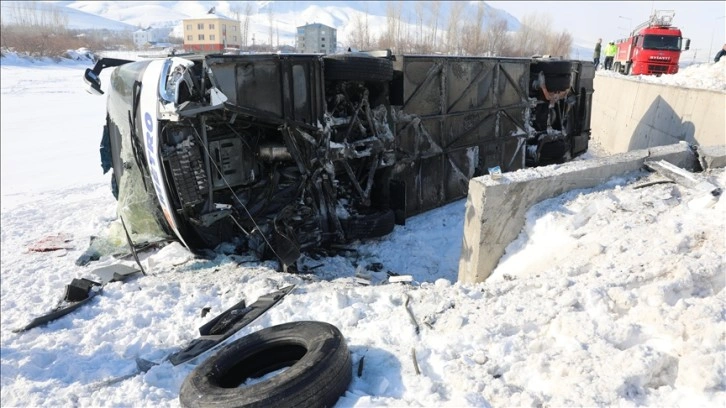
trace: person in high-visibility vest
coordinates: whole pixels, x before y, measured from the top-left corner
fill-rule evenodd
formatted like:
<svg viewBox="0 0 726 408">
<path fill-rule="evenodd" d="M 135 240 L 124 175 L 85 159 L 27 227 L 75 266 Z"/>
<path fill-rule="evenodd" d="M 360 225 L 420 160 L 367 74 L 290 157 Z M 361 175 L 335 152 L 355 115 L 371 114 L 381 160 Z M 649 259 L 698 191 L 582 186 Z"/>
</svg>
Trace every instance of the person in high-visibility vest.
<svg viewBox="0 0 726 408">
<path fill-rule="evenodd" d="M 610 41 L 605 50 L 604 70 L 609 70 L 611 69 L 614 58 L 617 52 L 617 47 L 614 42 L 615 41 Z"/>
</svg>

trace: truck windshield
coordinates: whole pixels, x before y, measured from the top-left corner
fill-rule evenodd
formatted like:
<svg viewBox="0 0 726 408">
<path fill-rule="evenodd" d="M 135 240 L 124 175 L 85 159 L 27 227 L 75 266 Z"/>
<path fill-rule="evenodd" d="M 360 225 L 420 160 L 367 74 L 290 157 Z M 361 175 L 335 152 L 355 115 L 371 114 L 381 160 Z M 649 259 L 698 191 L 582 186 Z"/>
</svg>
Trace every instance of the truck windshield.
<svg viewBox="0 0 726 408">
<path fill-rule="evenodd" d="M 681 50 L 681 38 L 676 36 L 650 35 L 645 35 L 643 41 L 643 49 L 660 50 Z"/>
</svg>

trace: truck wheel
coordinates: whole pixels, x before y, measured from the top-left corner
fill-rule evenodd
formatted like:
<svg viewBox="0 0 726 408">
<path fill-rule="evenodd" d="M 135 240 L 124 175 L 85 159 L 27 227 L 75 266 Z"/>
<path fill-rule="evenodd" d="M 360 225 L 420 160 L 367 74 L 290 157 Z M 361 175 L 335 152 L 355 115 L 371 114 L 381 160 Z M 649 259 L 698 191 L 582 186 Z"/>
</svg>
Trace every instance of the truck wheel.
<svg viewBox="0 0 726 408">
<path fill-rule="evenodd" d="M 325 322 L 301 321 L 270 327 L 251 334 L 229 344 L 197 367 L 188 375 L 181 387 L 179 399 L 182 407 L 280 407 L 322 406 L 332 407 L 346 390 L 352 378 L 352 364 L 349 350 L 340 331 L 334 326 Z M 249 379 L 257 378 L 284 368 L 287 369 L 268 378 L 249 385 L 244 384 Z"/>
<path fill-rule="evenodd" d="M 374 57 L 366 55 L 343 54 L 324 56 L 324 74 L 326 80 L 331 80 L 383 82 L 392 80 L 393 76 L 393 66 L 391 61 L 387 59 Z"/>
<path fill-rule="evenodd" d="M 538 60 L 530 65 L 530 71 L 531 81 L 534 81 L 539 72 L 543 72 L 547 89 L 551 92 L 559 92 L 564 91 L 570 88 L 571 71 L 572 69 L 570 61 L 556 60 Z"/>
<path fill-rule="evenodd" d="M 627 63 L 625 67 L 625 72 L 623 73 L 627 76 L 630 75 L 632 67 L 632 63 Z"/>
<path fill-rule="evenodd" d="M 351 241 L 358 239 L 363 239 L 374 238 L 384 236 L 392 232 L 395 226 L 395 213 L 391 210 L 374 212 L 369 214 L 360 214 L 351 216 L 342 222 L 345 235 L 346 238 Z"/>
</svg>

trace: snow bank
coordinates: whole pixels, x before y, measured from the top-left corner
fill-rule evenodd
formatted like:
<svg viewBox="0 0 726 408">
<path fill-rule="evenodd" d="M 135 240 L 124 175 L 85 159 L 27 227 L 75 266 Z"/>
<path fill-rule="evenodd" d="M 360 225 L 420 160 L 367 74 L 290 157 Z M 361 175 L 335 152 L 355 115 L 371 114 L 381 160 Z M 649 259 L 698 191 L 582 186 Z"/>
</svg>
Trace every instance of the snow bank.
<svg viewBox="0 0 726 408">
<path fill-rule="evenodd" d="M 726 93 L 726 57 L 715 63 L 705 63 L 689 65 L 688 67 L 680 69 L 678 73 L 671 75 L 663 75 L 659 76 L 651 75 L 645 75 L 625 76 L 613 71 L 598 70 L 595 74 L 604 76 L 617 77 L 632 81 L 659 84 L 678 87 L 694 89 L 701 89 L 722 92 Z"/>
<path fill-rule="evenodd" d="M 1 51 L 0 65 L 5 66 L 42 66 L 65 65 L 72 65 L 80 63 L 87 64 L 94 64 L 97 57 L 93 52 L 85 48 L 74 50 L 67 50 L 62 57 L 52 58 L 54 57 L 36 57 L 21 53 L 4 49 Z"/>
</svg>

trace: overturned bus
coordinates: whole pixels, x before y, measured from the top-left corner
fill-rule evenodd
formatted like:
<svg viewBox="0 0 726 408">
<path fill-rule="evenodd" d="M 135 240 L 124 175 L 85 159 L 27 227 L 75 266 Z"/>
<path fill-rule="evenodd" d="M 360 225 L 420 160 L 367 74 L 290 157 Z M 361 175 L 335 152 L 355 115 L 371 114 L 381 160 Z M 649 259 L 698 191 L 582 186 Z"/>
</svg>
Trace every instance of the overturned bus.
<svg viewBox="0 0 726 408">
<path fill-rule="evenodd" d="M 251 251 L 263 258 L 278 258 L 282 265 L 293 265 L 302 253 L 387 234 L 408 217 L 465 197 L 469 179 L 496 171 L 513 171 L 529 166 L 566 161 L 588 150 L 594 67 L 590 62 L 545 58 L 509 58 L 400 55 L 385 51 L 331 55 L 305 54 L 212 55 L 133 61 L 102 59 L 83 76 L 95 92 L 101 95 L 100 70 L 114 66 L 107 95 L 107 118 L 101 145 L 103 171 L 112 170 L 112 190 L 119 202 L 118 213 L 132 234 L 168 236 L 195 252 L 229 242 L 239 251 Z"/>
</svg>

